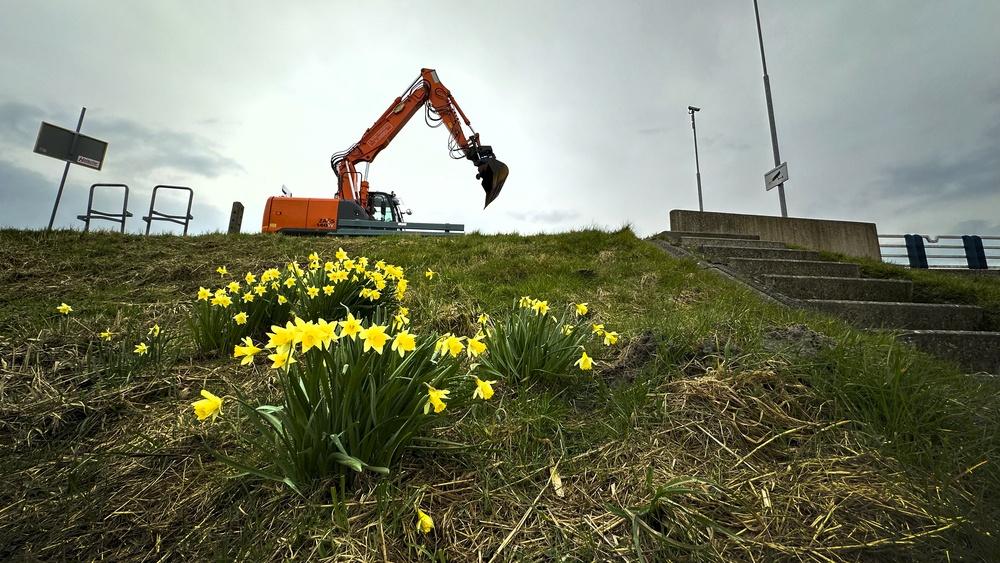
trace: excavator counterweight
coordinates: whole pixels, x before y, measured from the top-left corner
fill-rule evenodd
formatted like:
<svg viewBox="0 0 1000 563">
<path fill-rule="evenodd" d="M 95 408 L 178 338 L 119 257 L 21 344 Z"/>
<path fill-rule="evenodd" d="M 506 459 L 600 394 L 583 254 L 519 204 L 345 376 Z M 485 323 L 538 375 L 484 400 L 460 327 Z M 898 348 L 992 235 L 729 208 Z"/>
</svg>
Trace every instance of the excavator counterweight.
<svg viewBox="0 0 1000 563">
<path fill-rule="evenodd" d="M 339 220 L 350 220 L 353 225 L 367 220 L 383 222 L 383 227 L 397 228 L 396 224 L 404 222 L 396 193 L 370 191 L 366 173 L 361 174 L 358 164 L 371 162 L 395 137 L 404 125 L 422 108 L 425 112 L 425 120 L 432 128 L 444 124 L 450 133 L 448 149 L 453 158 L 469 160 L 477 167 L 477 174 L 485 193 L 484 209 L 498 197 L 509 174 L 509 167 L 495 157 L 491 146 L 480 144 L 479 136 L 449 91 L 440 81 L 435 70 L 424 68 L 420 75 L 402 95 L 394 100 L 378 120 L 364 133 L 359 141 L 348 149 L 332 156 L 331 165 L 337 177 L 338 189 L 334 199 L 277 197 L 268 198 L 262 225 L 263 232 L 326 233 L 336 232 Z M 463 128 L 463 123 L 472 132 L 467 136 Z"/>
</svg>

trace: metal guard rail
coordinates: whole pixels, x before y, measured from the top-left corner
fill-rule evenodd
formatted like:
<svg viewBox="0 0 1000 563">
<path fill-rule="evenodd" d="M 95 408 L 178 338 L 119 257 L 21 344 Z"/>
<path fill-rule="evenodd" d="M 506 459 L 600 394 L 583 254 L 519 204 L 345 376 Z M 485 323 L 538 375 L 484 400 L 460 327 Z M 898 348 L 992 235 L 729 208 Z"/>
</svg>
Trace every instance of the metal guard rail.
<svg viewBox="0 0 1000 563">
<path fill-rule="evenodd" d="M 411 234 L 430 236 L 459 235 L 464 234 L 464 224 L 434 223 L 418 223 L 410 222 L 404 223 L 351 219 L 342 219 L 338 221 L 336 231 L 329 233 L 334 236 L 377 236 Z"/>
<path fill-rule="evenodd" d="M 879 235 L 881 255 L 884 261 L 899 264 L 892 259 L 904 258 L 911 268 L 994 270 L 1000 269 L 1000 248 L 1000 236 L 968 235 L 942 235 L 936 236 L 913 234 L 886 234 Z M 887 253 L 882 249 L 905 249 L 904 253 Z M 882 239 L 895 240 L 902 239 L 902 243 L 884 243 Z M 954 240 L 959 244 L 946 244 Z"/>
</svg>

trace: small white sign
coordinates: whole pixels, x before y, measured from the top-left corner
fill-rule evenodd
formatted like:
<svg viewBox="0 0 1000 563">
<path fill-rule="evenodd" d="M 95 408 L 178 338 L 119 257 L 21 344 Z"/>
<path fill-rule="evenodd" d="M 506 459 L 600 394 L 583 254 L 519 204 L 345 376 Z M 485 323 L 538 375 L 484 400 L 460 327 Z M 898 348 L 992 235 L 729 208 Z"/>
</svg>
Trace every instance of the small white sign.
<svg viewBox="0 0 1000 563">
<path fill-rule="evenodd" d="M 101 162 L 84 156 L 77 156 L 77 163 L 93 168 L 100 169 Z"/>
<path fill-rule="evenodd" d="M 764 175 L 765 183 L 765 190 L 769 191 L 775 187 L 788 181 L 787 161 L 777 167 L 769 171 Z"/>
</svg>

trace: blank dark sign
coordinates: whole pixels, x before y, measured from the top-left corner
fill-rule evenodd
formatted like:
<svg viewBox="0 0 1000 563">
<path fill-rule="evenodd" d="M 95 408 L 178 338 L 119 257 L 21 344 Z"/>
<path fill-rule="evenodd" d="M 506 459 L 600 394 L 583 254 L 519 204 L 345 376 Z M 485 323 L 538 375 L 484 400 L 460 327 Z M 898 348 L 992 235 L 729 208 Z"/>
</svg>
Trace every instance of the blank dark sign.
<svg viewBox="0 0 1000 563">
<path fill-rule="evenodd" d="M 77 134 L 73 131 L 44 122 L 42 122 L 33 152 L 98 170 L 102 168 L 107 148 L 107 143 L 98 139 L 81 134 Z M 74 138 L 76 136 L 76 145 L 74 150 L 73 144 Z"/>
</svg>

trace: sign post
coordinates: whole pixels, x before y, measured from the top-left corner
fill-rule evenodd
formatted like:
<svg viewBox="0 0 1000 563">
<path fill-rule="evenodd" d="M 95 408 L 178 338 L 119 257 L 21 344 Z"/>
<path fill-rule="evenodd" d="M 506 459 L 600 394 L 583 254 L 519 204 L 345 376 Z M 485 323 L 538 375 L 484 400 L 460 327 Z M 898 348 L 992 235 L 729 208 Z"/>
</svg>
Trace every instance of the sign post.
<svg viewBox="0 0 1000 563">
<path fill-rule="evenodd" d="M 107 143 L 95 138 L 79 134 L 86 111 L 83 106 L 75 131 L 73 131 L 44 122 L 41 124 L 34 149 L 36 153 L 65 161 L 64 169 L 48 226 L 46 231 L 51 231 L 64 188 L 71 162 L 96 170 L 101 170 L 107 149 Z"/>
<path fill-rule="evenodd" d="M 788 177 L 787 162 L 784 162 L 773 169 L 764 174 L 765 186 L 765 191 L 769 191 L 776 187 L 783 188 L 783 184 L 788 181 Z"/>
</svg>

